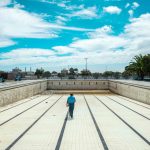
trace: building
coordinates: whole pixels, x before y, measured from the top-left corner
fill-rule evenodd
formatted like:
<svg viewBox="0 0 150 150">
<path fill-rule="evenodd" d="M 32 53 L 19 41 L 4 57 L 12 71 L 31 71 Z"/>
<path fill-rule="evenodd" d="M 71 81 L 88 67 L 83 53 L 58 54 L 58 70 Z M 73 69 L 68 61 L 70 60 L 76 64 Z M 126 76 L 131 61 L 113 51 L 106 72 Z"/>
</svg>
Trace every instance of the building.
<svg viewBox="0 0 150 150">
<path fill-rule="evenodd" d="M 26 71 L 25 80 L 30 80 L 37 79 L 37 77 L 33 71 L 28 71 L 27 73 Z"/>
<path fill-rule="evenodd" d="M 13 69 L 12 70 L 12 71 L 8 73 L 8 80 L 13 80 L 17 77 L 15 76 L 21 76 L 22 79 L 25 75 L 26 74 L 22 72 L 22 70 L 17 67 Z"/>
</svg>

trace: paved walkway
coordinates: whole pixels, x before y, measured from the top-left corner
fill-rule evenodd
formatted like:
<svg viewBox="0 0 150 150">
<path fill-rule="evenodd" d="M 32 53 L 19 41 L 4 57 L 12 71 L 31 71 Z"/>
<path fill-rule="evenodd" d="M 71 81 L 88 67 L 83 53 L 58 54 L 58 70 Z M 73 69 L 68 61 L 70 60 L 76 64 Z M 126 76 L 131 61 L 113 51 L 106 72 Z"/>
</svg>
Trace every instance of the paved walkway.
<svg viewBox="0 0 150 150">
<path fill-rule="evenodd" d="M 41 81 L 45 81 L 43 80 L 23 80 L 19 81 L 13 81 L 0 83 L 0 89 L 12 87 L 26 84 L 29 84 Z"/>
<path fill-rule="evenodd" d="M 115 81 L 128 84 L 139 86 L 148 87 L 150 88 L 150 82 L 146 81 L 142 81 L 132 80 L 113 80 L 111 81 Z"/>
<path fill-rule="evenodd" d="M 116 150 L 150 150 L 150 106 L 139 102 L 134 101 L 128 98 L 113 94 L 105 94 L 101 95 L 75 95 L 77 102 L 75 107 L 74 116 L 73 120 L 69 118 L 67 113 L 69 109 L 65 106 L 67 95 L 38 95 L 1 108 L 0 109 L 0 150 L 47 150 Z"/>
</svg>

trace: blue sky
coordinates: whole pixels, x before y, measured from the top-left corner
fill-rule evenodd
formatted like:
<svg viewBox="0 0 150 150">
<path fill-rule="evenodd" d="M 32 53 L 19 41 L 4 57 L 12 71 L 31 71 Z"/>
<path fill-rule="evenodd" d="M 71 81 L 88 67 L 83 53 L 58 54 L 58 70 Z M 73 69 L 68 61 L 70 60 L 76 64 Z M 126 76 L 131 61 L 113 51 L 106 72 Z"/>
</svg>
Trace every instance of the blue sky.
<svg viewBox="0 0 150 150">
<path fill-rule="evenodd" d="M 123 71 L 125 66 L 129 63 L 134 56 L 140 54 L 146 54 L 150 53 L 150 45 L 149 47 L 150 39 L 150 0 L 0 0 L 0 70 L 10 71 L 13 67 L 18 67 L 22 69 L 32 67 L 32 70 L 42 67 L 46 70 L 54 71 L 53 70 L 59 71 L 64 68 L 73 67 L 79 68 L 80 70 L 85 68 L 85 58 L 88 58 L 88 68 L 93 72 L 97 71 L 102 72 L 106 70 L 119 71 Z"/>
</svg>

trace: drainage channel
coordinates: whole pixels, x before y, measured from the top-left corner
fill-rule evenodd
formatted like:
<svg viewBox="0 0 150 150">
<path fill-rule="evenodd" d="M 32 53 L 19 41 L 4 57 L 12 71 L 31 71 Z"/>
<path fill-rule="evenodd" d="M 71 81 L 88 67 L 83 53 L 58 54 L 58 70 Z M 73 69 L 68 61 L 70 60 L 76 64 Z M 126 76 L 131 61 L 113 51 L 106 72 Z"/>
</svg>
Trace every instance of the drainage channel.
<svg viewBox="0 0 150 150">
<path fill-rule="evenodd" d="M 60 147 L 62 140 L 65 129 L 67 121 L 68 111 L 66 115 L 66 116 L 64 120 L 64 121 L 60 134 L 56 145 L 55 150 L 59 150 L 60 148 Z"/>
<path fill-rule="evenodd" d="M 106 142 L 99 128 L 95 118 L 93 114 L 87 101 L 85 97 L 84 95 L 84 99 L 85 101 L 91 116 L 95 126 L 98 134 L 103 146 L 104 150 L 109 150 Z"/>
</svg>

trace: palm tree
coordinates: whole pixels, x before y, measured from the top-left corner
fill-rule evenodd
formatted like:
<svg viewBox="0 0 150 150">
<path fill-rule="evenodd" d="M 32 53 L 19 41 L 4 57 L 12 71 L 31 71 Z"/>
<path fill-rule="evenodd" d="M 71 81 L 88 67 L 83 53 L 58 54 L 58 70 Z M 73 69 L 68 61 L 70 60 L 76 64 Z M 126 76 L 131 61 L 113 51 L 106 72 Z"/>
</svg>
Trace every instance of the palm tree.
<svg viewBox="0 0 150 150">
<path fill-rule="evenodd" d="M 148 54 L 144 56 L 143 59 L 144 67 L 144 71 L 145 75 L 150 76 L 150 54 Z"/>
<path fill-rule="evenodd" d="M 140 54 L 138 56 L 137 54 L 134 58 L 134 63 L 133 61 L 131 62 L 130 63 L 130 68 L 137 73 L 138 77 L 142 80 L 144 79 L 144 61 L 143 60 L 144 56 Z"/>
<path fill-rule="evenodd" d="M 143 80 L 145 75 L 149 76 L 150 74 L 150 54 L 144 55 L 144 56 L 140 54 L 135 56 L 133 61 L 131 61 L 129 65 L 125 67 L 124 75 L 125 74 L 126 76 L 126 74 L 128 75 L 129 73 L 129 76 L 136 74 L 137 74 L 138 78 L 139 79 Z"/>
<path fill-rule="evenodd" d="M 43 75 L 44 71 L 44 69 L 42 68 L 40 69 L 36 69 L 35 76 L 36 74 L 38 79 Z"/>
</svg>

